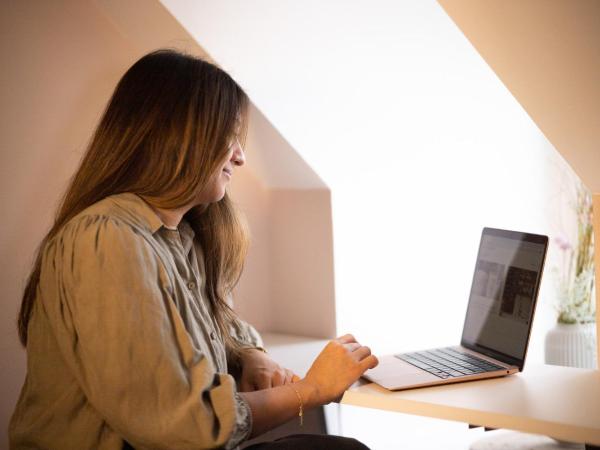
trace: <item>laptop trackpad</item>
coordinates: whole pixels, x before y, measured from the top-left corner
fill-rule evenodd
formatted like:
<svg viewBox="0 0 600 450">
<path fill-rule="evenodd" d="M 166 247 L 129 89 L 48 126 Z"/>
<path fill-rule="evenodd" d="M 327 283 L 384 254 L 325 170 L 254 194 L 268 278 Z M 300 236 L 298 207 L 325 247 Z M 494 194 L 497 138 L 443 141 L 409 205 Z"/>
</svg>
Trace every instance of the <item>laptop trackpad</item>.
<svg viewBox="0 0 600 450">
<path fill-rule="evenodd" d="M 440 381 L 440 378 L 401 360 L 391 355 L 380 357 L 378 366 L 365 372 L 364 377 L 389 389 L 414 386 Z"/>
</svg>

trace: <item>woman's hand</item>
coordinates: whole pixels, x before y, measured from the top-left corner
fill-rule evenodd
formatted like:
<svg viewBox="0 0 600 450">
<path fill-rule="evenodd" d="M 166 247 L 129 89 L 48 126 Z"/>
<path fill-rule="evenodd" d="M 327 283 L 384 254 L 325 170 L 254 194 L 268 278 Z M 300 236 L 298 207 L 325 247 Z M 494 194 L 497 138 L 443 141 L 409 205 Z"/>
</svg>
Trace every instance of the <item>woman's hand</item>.
<svg viewBox="0 0 600 450">
<path fill-rule="evenodd" d="M 348 334 L 330 341 L 314 361 L 305 378 L 299 383 L 307 384 L 313 389 L 315 404 L 323 404 L 331 402 L 338 398 L 368 369 L 374 368 L 378 363 L 377 358 L 373 355 L 368 347 L 360 345 L 353 336 Z"/>
<path fill-rule="evenodd" d="M 290 370 L 281 367 L 266 354 L 262 351 L 257 349 L 245 349 L 241 351 L 240 360 L 242 368 L 242 372 L 240 380 L 240 392 L 247 392 L 275 387 L 286 384 L 298 381 L 299 377 Z"/>
<path fill-rule="evenodd" d="M 242 396 L 248 403 L 252 411 L 253 423 L 252 438 L 270 429 L 287 421 L 310 408 L 328 403 L 340 397 L 348 387 L 368 369 L 376 366 L 378 362 L 367 347 L 362 346 L 350 335 L 346 335 L 329 342 L 314 361 L 305 378 L 297 381 L 292 377 L 293 383 L 253 392 L 242 392 Z M 267 379 L 273 385 L 276 369 L 283 370 L 264 354 L 257 354 L 256 350 L 246 355 L 246 362 L 243 369 L 254 367 L 249 371 L 250 379 L 255 379 L 258 373 L 259 384 L 244 379 L 244 386 L 254 388 L 267 387 Z M 284 382 L 289 383 L 290 378 L 286 376 Z M 281 373 L 276 377 L 281 381 Z"/>
</svg>

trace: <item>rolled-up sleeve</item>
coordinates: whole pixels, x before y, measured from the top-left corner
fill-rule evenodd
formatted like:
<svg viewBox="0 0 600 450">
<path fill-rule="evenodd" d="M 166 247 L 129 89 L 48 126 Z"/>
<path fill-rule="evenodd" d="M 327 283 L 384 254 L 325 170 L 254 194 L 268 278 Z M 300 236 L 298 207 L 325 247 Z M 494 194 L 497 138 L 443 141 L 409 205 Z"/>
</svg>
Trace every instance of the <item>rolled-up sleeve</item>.
<svg viewBox="0 0 600 450">
<path fill-rule="evenodd" d="M 42 306 L 48 316 L 62 355 L 90 404 L 104 419 L 109 426 L 136 448 L 179 449 L 224 447 L 232 448 L 248 437 L 253 425 L 249 405 L 237 393 L 234 379 L 228 374 L 217 373 L 212 364 L 192 342 L 173 301 L 172 279 L 147 238 L 129 225 L 114 218 L 87 215 L 71 222 L 45 248 L 39 289 L 49 295 L 42 296 Z"/>
<path fill-rule="evenodd" d="M 241 319 L 237 319 L 231 326 L 231 335 L 239 344 L 242 347 L 258 348 L 263 349 L 264 344 L 260 335 L 258 331 L 251 325 Z"/>
<path fill-rule="evenodd" d="M 235 349 L 227 347 L 226 352 L 229 373 L 235 378 L 239 386 L 243 369 L 239 351 L 241 349 L 257 349 L 267 353 L 260 335 L 256 329 L 246 322 L 238 318 L 230 326 L 230 334 L 237 343 L 239 348 Z"/>
</svg>

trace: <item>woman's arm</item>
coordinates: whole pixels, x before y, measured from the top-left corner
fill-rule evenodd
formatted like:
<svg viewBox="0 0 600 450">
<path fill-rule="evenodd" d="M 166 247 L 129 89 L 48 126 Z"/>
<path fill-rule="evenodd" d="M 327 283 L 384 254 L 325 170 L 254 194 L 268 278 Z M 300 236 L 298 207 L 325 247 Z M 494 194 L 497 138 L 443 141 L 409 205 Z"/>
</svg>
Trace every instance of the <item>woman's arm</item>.
<svg viewBox="0 0 600 450">
<path fill-rule="evenodd" d="M 341 397 L 346 389 L 351 385 L 368 369 L 375 367 L 378 363 L 377 358 L 371 354 L 370 349 L 357 343 L 353 335 L 346 335 L 329 342 L 313 363 L 305 378 L 295 383 L 252 392 L 245 392 L 240 394 L 248 403 L 252 411 L 253 421 L 252 436 L 256 436 L 285 422 L 298 415 L 301 404 L 304 410 L 329 403 Z"/>
<path fill-rule="evenodd" d="M 127 224 L 116 219 L 87 215 L 68 225 L 46 248 L 40 283 L 41 296 L 39 306 L 47 316 L 64 361 L 68 366 L 89 404 L 81 407 L 92 409 L 119 435 L 136 448 L 166 449 L 235 447 L 250 434 L 251 411 L 247 404 L 237 393 L 234 379 L 229 375 L 216 373 L 210 361 L 193 343 L 173 299 L 169 276 L 145 239 Z"/>
<path fill-rule="evenodd" d="M 170 294 L 169 279 L 144 239 L 124 222 L 90 215 L 72 223 L 49 245 L 45 252 L 40 288 L 44 295 L 39 305 L 48 317 L 62 355 L 90 404 L 112 429 L 134 446 L 154 448 L 233 447 L 251 434 L 257 435 L 293 417 L 298 413 L 300 401 L 289 385 L 242 394 L 237 393 L 233 378 L 225 374 L 217 374 L 209 362 L 192 343 Z M 329 343 L 313 364 L 306 377 L 295 385 L 305 409 L 334 400 L 368 368 L 377 364 L 368 349 L 357 344 L 351 336 L 345 336 Z M 248 429 L 253 420 L 253 430 Z"/>
<path fill-rule="evenodd" d="M 257 348 L 247 348 L 240 351 L 239 359 L 239 375 L 238 383 L 239 391 L 246 392 L 261 390 L 279 386 L 295 382 L 301 379 L 289 369 L 283 368 L 266 353 L 262 350 Z"/>
</svg>

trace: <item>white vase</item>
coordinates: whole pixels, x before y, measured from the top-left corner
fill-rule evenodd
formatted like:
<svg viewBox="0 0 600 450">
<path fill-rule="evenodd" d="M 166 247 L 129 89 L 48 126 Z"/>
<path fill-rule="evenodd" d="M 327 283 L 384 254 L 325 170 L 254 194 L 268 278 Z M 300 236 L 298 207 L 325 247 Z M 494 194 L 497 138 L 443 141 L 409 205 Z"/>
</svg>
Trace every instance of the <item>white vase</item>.
<svg viewBox="0 0 600 450">
<path fill-rule="evenodd" d="M 547 333 L 545 341 L 545 361 L 547 364 L 594 369 L 597 368 L 596 333 L 596 323 L 576 324 L 568 324 L 556 323 L 554 327 Z"/>
</svg>

